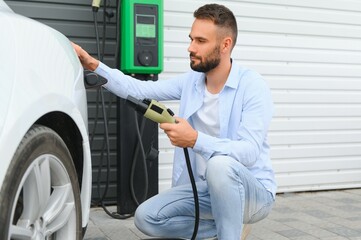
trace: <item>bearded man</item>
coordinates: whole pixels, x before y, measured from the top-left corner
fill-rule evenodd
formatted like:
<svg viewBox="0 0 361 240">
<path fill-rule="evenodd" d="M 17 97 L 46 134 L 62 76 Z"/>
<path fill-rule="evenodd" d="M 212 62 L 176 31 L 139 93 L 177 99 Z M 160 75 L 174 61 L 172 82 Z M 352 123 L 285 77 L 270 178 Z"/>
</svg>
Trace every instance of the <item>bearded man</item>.
<svg viewBox="0 0 361 240">
<path fill-rule="evenodd" d="M 109 80 L 105 88 L 122 98 L 131 95 L 139 99 L 148 98 L 160 101 L 169 100 L 180 100 L 179 116 L 175 117 L 178 124 L 161 123 L 160 127 L 167 135 L 175 148 L 173 165 L 172 188 L 161 193 L 145 201 L 137 208 L 134 219 L 136 226 L 145 234 L 156 237 L 190 238 L 195 220 L 193 195 L 182 148 L 188 148 L 199 197 L 200 215 L 198 238 L 207 238 L 216 237 L 222 240 L 239 240 L 244 224 L 250 224 L 264 219 L 270 212 L 275 200 L 276 186 L 274 174 L 271 164 L 267 134 L 272 116 L 273 105 L 270 90 L 261 75 L 232 61 L 231 54 L 236 43 L 238 30 L 235 16 L 227 7 L 217 4 L 207 4 L 194 11 L 194 20 L 189 36 L 190 71 L 172 79 L 161 81 L 140 81 L 129 76 L 116 69 L 112 69 L 92 57 L 78 45 L 73 45 L 84 67 L 94 71 Z"/>
</svg>

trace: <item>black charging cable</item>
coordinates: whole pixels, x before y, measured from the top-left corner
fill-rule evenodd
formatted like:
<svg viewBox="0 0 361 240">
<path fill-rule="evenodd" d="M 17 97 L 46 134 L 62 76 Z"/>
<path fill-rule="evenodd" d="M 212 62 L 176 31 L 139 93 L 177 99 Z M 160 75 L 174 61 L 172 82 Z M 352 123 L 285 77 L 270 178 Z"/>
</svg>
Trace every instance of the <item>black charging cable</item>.
<svg viewBox="0 0 361 240">
<path fill-rule="evenodd" d="M 195 221 L 193 233 L 191 239 L 192 240 L 196 239 L 196 237 L 198 230 L 200 214 L 199 211 L 199 204 L 198 193 L 194 177 L 192 170 L 191 164 L 189 156 L 188 149 L 187 148 L 183 148 L 186 162 L 188 172 L 190 179 L 191 184 L 193 193 L 195 208 Z"/>
<path fill-rule="evenodd" d="M 141 126 L 139 126 L 138 117 L 138 115 L 136 111 L 134 111 L 134 116 L 136 128 L 137 138 L 138 136 L 138 143 L 135 150 L 131 167 L 130 182 L 130 189 L 133 200 L 136 204 L 139 207 L 140 203 L 146 200 L 148 193 L 149 184 L 148 181 L 148 174 L 146 161 L 147 157 L 146 156 L 145 151 L 142 140 L 145 126 L 146 120 L 144 117 L 141 122 Z M 140 202 L 137 197 L 135 192 L 134 181 L 135 170 L 139 152 L 141 152 L 142 162 L 144 169 L 144 184 L 145 190 L 144 188 L 142 199 L 141 197 Z"/>
</svg>

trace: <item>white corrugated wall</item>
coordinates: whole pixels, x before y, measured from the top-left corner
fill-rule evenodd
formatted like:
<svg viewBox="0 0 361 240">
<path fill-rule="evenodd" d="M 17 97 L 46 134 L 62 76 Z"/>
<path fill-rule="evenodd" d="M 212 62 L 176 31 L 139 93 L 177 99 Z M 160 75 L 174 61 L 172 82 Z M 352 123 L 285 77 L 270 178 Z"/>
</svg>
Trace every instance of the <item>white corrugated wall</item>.
<svg viewBox="0 0 361 240">
<path fill-rule="evenodd" d="M 233 52 L 233 57 L 236 61 L 261 73 L 269 84 L 272 91 L 275 107 L 275 114 L 269 133 L 272 160 L 280 192 L 361 187 L 361 0 L 267 0 L 235 1 L 216 1 L 229 7 L 236 15 L 239 31 L 238 43 Z M 198 7 L 211 1 L 177 0 L 164 0 L 164 33 L 165 37 L 164 54 L 164 71 L 160 76 L 161 80 L 189 70 L 189 64 L 187 48 L 189 41 L 188 36 L 193 19 L 192 13 Z M 173 148 L 164 134 L 160 132 L 159 140 L 160 156 L 159 188 L 161 192 L 170 187 L 172 168 Z M 177 102 L 166 102 L 165 104 L 177 113 L 178 107 Z"/>
</svg>

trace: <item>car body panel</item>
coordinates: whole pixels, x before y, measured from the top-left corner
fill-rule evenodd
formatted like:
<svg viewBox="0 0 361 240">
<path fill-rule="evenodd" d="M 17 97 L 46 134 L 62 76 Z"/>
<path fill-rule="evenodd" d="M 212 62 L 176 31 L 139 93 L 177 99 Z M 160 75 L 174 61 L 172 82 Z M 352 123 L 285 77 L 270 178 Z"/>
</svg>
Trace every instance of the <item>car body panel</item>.
<svg viewBox="0 0 361 240">
<path fill-rule="evenodd" d="M 10 162 L 20 142 L 26 133 L 35 122 L 47 113 L 56 112 L 61 112 L 69 116 L 77 126 L 83 138 L 83 153 L 84 157 L 82 187 L 81 197 L 82 201 L 83 227 L 87 226 L 91 194 L 91 159 L 88 135 L 87 108 L 86 93 L 83 80 L 83 69 L 68 39 L 59 32 L 34 20 L 13 13 L 2 0 L 0 0 L 0 28 L 2 32 L 0 39 L 0 68 L 1 76 L 0 87 L 1 91 L 0 98 L 0 157 L 1 161 L 0 176 L 0 185 L 3 180 Z"/>
</svg>

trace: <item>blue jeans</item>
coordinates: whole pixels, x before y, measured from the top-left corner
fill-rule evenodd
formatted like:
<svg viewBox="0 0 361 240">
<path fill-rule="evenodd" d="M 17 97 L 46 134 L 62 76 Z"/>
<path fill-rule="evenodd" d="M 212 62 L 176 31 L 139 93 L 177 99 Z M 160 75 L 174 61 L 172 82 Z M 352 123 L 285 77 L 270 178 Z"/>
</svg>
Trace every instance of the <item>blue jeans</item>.
<svg viewBox="0 0 361 240">
<path fill-rule="evenodd" d="M 230 157 L 224 156 L 217 156 L 210 159 L 207 164 L 206 177 L 206 181 L 196 182 L 199 197 L 200 213 L 200 219 L 197 239 L 216 237 L 221 240 L 239 240 L 242 230 L 243 223 L 247 224 L 256 222 L 265 218 L 270 212 L 274 202 L 274 199 L 271 193 L 267 191 L 259 181 L 253 177 L 247 168 L 237 161 Z M 191 185 L 189 184 L 175 187 L 161 193 L 147 200 L 138 207 L 135 214 L 135 224 L 138 229 L 149 236 L 175 238 L 190 238 L 193 232 L 195 219 L 194 216 L 194 200 Z"/>
</svg>

